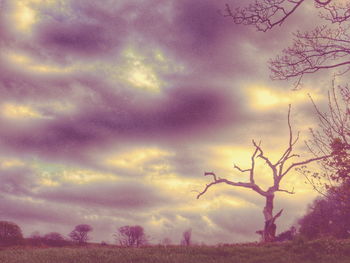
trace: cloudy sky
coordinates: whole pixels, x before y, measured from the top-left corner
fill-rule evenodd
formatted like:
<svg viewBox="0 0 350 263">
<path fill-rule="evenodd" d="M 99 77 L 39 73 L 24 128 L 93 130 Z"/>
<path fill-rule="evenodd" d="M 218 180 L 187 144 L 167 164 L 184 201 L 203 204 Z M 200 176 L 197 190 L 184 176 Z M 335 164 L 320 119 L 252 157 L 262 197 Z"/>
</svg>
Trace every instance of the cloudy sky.
<svg viewBox="0 0 350 263">
<path fill-rule="evenodd" d="M 309 91 L 320 105 L 325 102 L 325 95 L 330 83 L 327 72 L 308 77 L 299 91 L 292 91 L 293 82 L 270 80 L 267 62 L 293 41 L 292 31 L 311 27 L 310 16 L 318 16 L 312 5 L 303 7 L 282 26 L 265 33 L 257 32 L 255 28 L 235 25 L 231 20 L 220 15 L 226 0 L 103 0 L 0 0 L 0 126 L 0 219 L 17 222 L 28 237 L 34 230 L 44 234 L 53 230 L 67 235 L 75 225 L 83 223 L 93 225 L 92 240 L 113 242 L 113 234 L 119 226 L 141 224 L 154 243 L 166 237 L 176 244 L 180 242 L 182 232 L 191 227 L 194 241 L 207 243 L 255 241 L 259 238 L 254 232 L 263 226 L 262 210 L 265 199 L 250 190 L 221 185 L 212 188 L 197 201 L 196 196 L 211 179 L 203 176 L 204 171 L 215 171 L 219 176 L 238 181 L 247 180 L 246 175 L 233 170 L 233 162 L 248 168 L 253 150 L 251 139 L 261 140 L 265 153 L 274 160 L 285 150 L 288 142 L 287 116 L 288 104 L 292 103 L 292 123 L 294 130 L 301 132 L 301 139 L 296 149 L 304 158 L 309 156 L 303 143 L 316 119 L 307 95 Z M 295 189 L 295 195 L 280 193 L 276 195 L 276 210 L 284 207 L 284 213 L 279 220 L 278 231 L 286 230 L 304 213 L 307 206 L 316 195 L 301 176 L 293 171 L 282 184 L 287 190 Z M 262 164 L 258 162 L 257 182 L 266 188 L 271 182 L 271 176 Z"/>
</svg>

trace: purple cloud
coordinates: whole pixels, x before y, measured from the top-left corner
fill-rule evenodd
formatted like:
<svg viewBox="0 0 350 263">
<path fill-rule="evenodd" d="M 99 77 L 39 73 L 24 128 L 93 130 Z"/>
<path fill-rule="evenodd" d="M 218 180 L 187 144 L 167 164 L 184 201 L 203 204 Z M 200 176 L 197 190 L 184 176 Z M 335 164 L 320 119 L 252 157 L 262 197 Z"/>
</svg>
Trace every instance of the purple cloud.
<svg viewBox="0 0 350 263">
<path fill-rule="evenodd" d="M 160 190 L 155 191 L 154 187 L 141 183 L 131 181 L 129 182 L 119 182 L 97 183 L 93 183 L 78 185 L 63 185 L 63 186 L 51 189 L 46 189 L 36 194 L 36 197 L 49 201 L 55 201 L 53 202 L 77 204 L 85 206 L 89 206 L 108 207 L 117 209 L 138 210 L 147 210 L 153 207 L 165 205 L 174 204 L 174 200 L 168 197 Z"/>
</svg>

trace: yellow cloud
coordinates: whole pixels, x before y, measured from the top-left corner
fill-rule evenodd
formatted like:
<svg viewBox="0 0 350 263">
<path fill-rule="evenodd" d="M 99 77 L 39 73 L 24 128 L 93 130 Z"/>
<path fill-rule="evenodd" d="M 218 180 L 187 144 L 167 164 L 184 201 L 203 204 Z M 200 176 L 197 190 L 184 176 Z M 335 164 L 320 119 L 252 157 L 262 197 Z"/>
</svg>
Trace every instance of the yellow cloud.
<svg viewBox="0 0 350 263">
<path fill-rule="evenodd" d="M 20 160 L 16 159 L 4 159 L 0 161 L 0 163 L 1 167 L 6 168 L 11 168 L 20 166 L 24 166 L 26 164 Z"/>
<path fill-rule="evenodd" d="M 11 119 L 23 119 L 27 118 L 32 119 L 44 118 L 44 116 L 42 115 L 37 111 L 33 108 L 29 106 L 17 104 L 10 103 L 6 103 L 1 106 L 2 111 L 2 115 L 6 118 Z"/>
<path fill-rule="evenodd" d="M 284 96 L 280 96 L 271 92 L 272 91 L 260 89 L 256 89 L 254 92 L 254 103 L 259 107 L 268 107 L 273 106 L 277 104 L 285 103 L 289 103 L 289 98 Z"/>
<path fill-rule="evenodd" d="M 103 173 L 91 170 L 77 169 L 68 169 L 63 171 L 60 175 L 60 181 L 63 181 L 78 184 L 83 184 L 91 182 L 108 180 L 109 181 L 114 181 L 117 179 L 114 175 L 106 173 Z"/>
<path fill-rule="evenodd" d="M 131 48 L 127 48 L 123 53 L 125 61 L 125 69 L 123 73 L 125 80 L 137 88 L 148 90 L 148 91 L 159 92 L 162 84 L 162 82 L 158 77 L 154 69 L 154 65 L 146 63 L 146 58 Z M 159 52 L 157 54 L 159 61 L 164 61 L 164 55 Z"/>
<path fill-rule="evenodd" d="M 172 154 L 168 152 L 157 148 L 139 148 L 141 149 L 136 149 L 121 153 L 116 154 L 112 154 L 112 155 L 105 158 L 104 163 L 105 164 L 109 166 L 113 166 L 123 168 L 129 168 L 131 169 L 138 168 L 142 169 L 144 164 L 148 161 L 158 158 L 171 155 Z"/>
<path fill-rule="evenodd" d="M 263 86 L 253 86 L 247 89 L 250 100 L 251 106 L 256 109 L 270 109 L 279 106 L 283 106 L 289 104 L 294 104 L 306 102 L 309 102 L 309 98 L 308 96 L 309 90 L 306 88 L 296 91 L 289 90 L 283 91 L 279 91 Z M 318 100 L 322 98 L 322 96 L 315 93 L 314 89 L 312 93 L 314 100 Z"/>
<path fill-rule="evenodd" d="M 144 179 L 155 185 L 163 189 L 166 189 L 170 191 L 176 191 L 176 195 L 180 193 L 185 195 L 189 193 L 193 190 L 196 189 L 196 183 L 198 183 L 198 181 L 196 178 L 195 180 L 188 178 L 185 180 L 175 174 L 170 173 L 168 174 L 163 174 L 160 176 L 148 176 Z"/>
<path fill-rule="evenodd" d="M 38 119 L 50 119 L 53 117 L 42 114 L 41 111 L 44 109 L 63 115 L 73 113 L 76 108 L 74 104 L 68 101 L 58 100 L 49 100 L 51 101 L 38 102 L 34 103 L 34 102 L 29 105 L 15 103 L 9 102 L 5 103 L 0 107 L 2 116 L 8 119 L 15 120 L 22 120 L 29 119 L 27 120 Z"/>
<path fill-rule="evenodd" d="M 8 62 L 17 66 L 19 65 L 21 69 L 23 69 L 32 73 L 67 73 L 72 71 L 73 70 L 73 66 L 58 66 L 56 65 L 39 63 L 37 60 L 26 54 L 17 52 L 18 51 L 10 50 L 2 50 L 2 55 Z"/>
<path fill-rule="evenodd" d="M 47 186 L 58 186 L 63 183 L 76 184 L 84 184 L 92 182 L 104 181 L 108 181 L 110 182 L 118 180 L 116 176 L 110 173 L 106 173 L 88 169 L 82 169 L 74 167 L 69 167 L 61 165 L 37 162 L 30 165 L 32 168 L 37 171 L 38 178 L 41 184 Z"/>
<path fill-rule="evenodd" d="M 61 185 L 56 181 L 53 180 L 49 178 L 41 178 L 39 181 L 41 185 L 47 186 L 49 187 L 53 187 Z"/>
<path fill-rule="evenodd" d="M 19 1 L 15 4 L 14 8 L 12 16 L 13 16 L 13 21 L 16 29 L 23 32 L 28 32 L 32 29 L 31 28 L 36 21 L 37 19 L 37 15 L 34 9 L 33 9 L 27 5 L 29 1 Z"/>
<path fill-rule="evenodd" d="M 159 81 L 154 74 L 151 69 L 145 66 L 142 66 L 131 70 L 127 75 L 127 80 L 134 86 L 138 88 L 141 88 L 153 91 L 158 91 L 160 90 L 160 86 Z"/>
</svg>

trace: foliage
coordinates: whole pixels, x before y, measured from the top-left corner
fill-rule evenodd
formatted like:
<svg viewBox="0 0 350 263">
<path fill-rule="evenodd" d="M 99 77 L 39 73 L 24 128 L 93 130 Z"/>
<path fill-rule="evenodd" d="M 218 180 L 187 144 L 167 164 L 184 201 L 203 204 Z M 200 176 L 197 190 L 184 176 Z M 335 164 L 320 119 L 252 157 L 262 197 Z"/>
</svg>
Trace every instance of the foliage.
<svg viewBox="0 0 350 263">
<path fill-rule="evenodd" d="M 313 239 L 328 236 L 339 238 L 346 238 L 350 237 L 350 184 L 348 181 L 337 187 L 329 188 L 327 195 L 314 201 L 314 203 L 310 206 L 306 215 L 299 220 L 300 228 L 300 233 L 310 239 Z"/>
<path fill-rule="evenodd" d="M 229 245 L 217 247 L 213 246 L 170 246 L 166 247 L 162 246 L 137 248 L 119 248 L 103 247 L 97 248 L 93 247 L 63 248 L 35 249 L 9 249 L 0 251 L 0 262 L 13 263 L 44 263 L 48 262 L 53 263 L 97 263 L 109 263 L 113 262 L 124 263 L 134 262 L 151 263 L 177 263 L 181 262 L 186 263 L 230 263 L 234 262 L 245 263 L 311 263 L 315 262 L 322 263 L 348 263 L 350 260 L 350 243 L 348 240 L 340 241 L 330 239 L 310 241 L 299 239 L 292 242 L 264 245 L 254 244 L 245 244 Z"/>
<path fill-rule="evenodd" d="M 89 225 L 85 224 L 81 224 L 76 226 L 75 226 L 74 230 L 69 234 L 69 237 L 75 242 L 76 242 L 81 245 L 86 243 L 89 239 L 88 233 L 92 231 L 94 229 Z"/>
<path fill-rule="evenodd" d="M 12 222 L 6 221 L 0 221 L 0 245 L 3 246 L 16 245 L 21 244 L 23 243 L 23 239 L 22 232 L 19 226 L 16 224 Z"/>
<path fill-rule="evenodd" d="M 45 245 L 52 246 L 56 246 L 58 247 L 63 246 L 68 244 L 68 243 L 60 233 L 55 232 L 51 232 L 43 236 L 43 242 Z"/>
<path fill-rule="evenodd" d="M 331 178 L 337 181 L 342 181 L 347 180 L 349 179 L 350 171 L 350 144 L 346 141 L 340 139 L 340 138 L 336 138 L 332 141 L 331 146 L 333 158 L 330 161 L 329 165 L 335 167 L 336 171 L 335 175 Z M 350 136 L 350 133 L 346 135 Z"/>
<path fill-rule="evenodd" d="M 128 247 L 139 247 L 139 246 L 147 244 L 147 238 L 144 232 L 144 230 L 142 226 L 137 225 L 133 226 L 128 226 L 128 225 L 119 228 L 117 234 L 115 235 L 116 239 L 116 240 L 120 245 Z"/>
<path fill-rule="evenodd" d="M 36 231 L 32 233 L 29 238 L 26 239 L 26 243 L 29 245 L 34 246 L 39 246 L 43 245 L 43 238 L 38 231 Z"/>
</svg>

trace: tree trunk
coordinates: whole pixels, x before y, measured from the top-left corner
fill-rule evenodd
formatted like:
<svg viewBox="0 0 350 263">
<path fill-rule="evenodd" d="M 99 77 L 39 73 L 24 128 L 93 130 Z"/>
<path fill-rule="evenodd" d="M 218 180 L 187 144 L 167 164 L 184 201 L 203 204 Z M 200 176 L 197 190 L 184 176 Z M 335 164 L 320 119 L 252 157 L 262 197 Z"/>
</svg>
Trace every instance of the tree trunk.
<svg viewBox="0 0 350 263">
<path fill-rule="evenodd" d="M 277 217 L 273 217 L 273 206 L 274 194 L 270 194 L 266 196 L 266 203 L 263 212 L 265 220 L 265 224 L 264 229 L 262 235 L 263 242 L 270 242 L 274 241 L 276 232 L 276 225 L 274 222 Z"/>
</svg>

